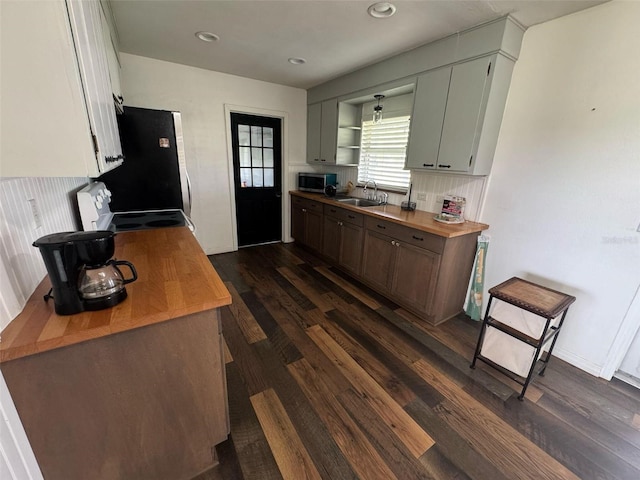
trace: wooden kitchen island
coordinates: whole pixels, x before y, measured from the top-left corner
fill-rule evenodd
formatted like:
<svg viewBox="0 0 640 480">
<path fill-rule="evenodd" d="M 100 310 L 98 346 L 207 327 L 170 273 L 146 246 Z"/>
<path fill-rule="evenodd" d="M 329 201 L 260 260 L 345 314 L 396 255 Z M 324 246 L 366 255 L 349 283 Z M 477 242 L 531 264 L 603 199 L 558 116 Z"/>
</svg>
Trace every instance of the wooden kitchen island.
<svg viewBox="0 0 640 480">
<path fill-rule="evenodd" d="M 44 303 L 43 296 L 51 285 L 46 277 L 31 297 L 22 313 L 11 322 L 1 334 L 0 367 L 44 477 L 53 480 L 122 479 L 189 479 L 216 464 L 214 447 L 230 434 L 221 330 L 218 308 L 231 303 L 231 296 L 192 234 L 186 227 L 120 233 L 116 238 L 116 258 L 131 261 L 138 271 L 138 281 L 127 285 L 128 298 L 114 308 L 68 316 L 57 316 L 52 302 Z"/>
</svg>

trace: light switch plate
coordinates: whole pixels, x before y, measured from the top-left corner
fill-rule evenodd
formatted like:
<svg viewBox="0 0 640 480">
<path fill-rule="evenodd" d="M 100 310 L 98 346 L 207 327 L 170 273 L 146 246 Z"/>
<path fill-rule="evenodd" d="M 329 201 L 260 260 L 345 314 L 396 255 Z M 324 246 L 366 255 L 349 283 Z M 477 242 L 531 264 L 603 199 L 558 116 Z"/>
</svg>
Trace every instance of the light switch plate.
<svg viewBox="0 0 640 480">
<path fill-rule="evenodd" d="M 34 224 L 34 230 L 38 230 L 38 229 L 42 228 L 42 223 L 41 216 L 38 205 L 36 199 L 33 198 L 28 200 L 28 202 L 30 206 Z"/>
</svg>

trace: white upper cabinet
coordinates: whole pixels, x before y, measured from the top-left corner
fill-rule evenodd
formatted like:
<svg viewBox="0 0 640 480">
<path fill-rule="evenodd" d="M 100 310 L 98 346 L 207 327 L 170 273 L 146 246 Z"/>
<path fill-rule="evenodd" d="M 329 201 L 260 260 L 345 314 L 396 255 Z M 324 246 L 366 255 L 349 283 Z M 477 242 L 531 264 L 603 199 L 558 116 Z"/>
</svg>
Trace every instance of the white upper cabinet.
<svg viewBox="0 0 640 480">
<path fill-rule="evenodd" d="M 110 170 L 121 164 L 123 159 L 118 130 L 109 70 L 109 64 L 103 29 L 102 9 L 99 3 L 79 0 L 67 0 L 72 33 L 85 94 L 86 103 L 93 134 L 97 141 L 97 149 L 96 156 L 100 174 Z"/>
<path fill-rule="evenodd" d="M 338 115 L 337 99 L 331 99 L 320 103 L 308 106 L 307 141 L 307 162 L 311 164 L 336 164 L 337 133 Z"/>
<path fill-rule="evenodd" d="M 38 2 L 3 2 L 0 33 L 2 46 L 1 67 L 1 106 L 2 140 L 0 144 L 0 176 L 43 176 L 96 177 L 120 164 L 122 157 L 102 26 L 101 10 L 99 2 L 89 2 L 53 0 Z"/>
<path fill-rule="evenodd" d="M 490 171 L 509 86 L 513 65 L 512 61 L 500 55 L 491 55 L 424 74 L 418 77 L 406 166 L 411 169 L 423 169 L 470 175 L 488 175 Z"/>
<path fill-rule="evenodd" d="M 447 67 L 424 74 L 418 77 L 414 97 L 414 104 L 407 153 L 406 167 L 410 169 L 435 169 L 437 164 L 442 128 L 444 120 L 451 74 L 451 67 Z"/>
</svg>

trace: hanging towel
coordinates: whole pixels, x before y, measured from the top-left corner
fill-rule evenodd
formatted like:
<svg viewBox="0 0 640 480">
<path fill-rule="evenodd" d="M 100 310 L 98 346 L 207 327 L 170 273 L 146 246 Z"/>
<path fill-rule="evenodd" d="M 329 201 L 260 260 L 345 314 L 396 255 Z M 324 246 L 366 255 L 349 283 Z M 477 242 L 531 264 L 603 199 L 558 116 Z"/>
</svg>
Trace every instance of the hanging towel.
<svg viewBox="0 0 640 480">
<path fill-rule="evenodd" d="M 482 314 L 482 308 L 484 281 L 485 265 L 486 256 L 490 239 L 489 235 L 480 235 L 477 240 L 477 249 L 468 290 L 467 301 L 465 307 L 465 313 L 472 319 L 477 321 L 481 320 Z"/>
</svg>

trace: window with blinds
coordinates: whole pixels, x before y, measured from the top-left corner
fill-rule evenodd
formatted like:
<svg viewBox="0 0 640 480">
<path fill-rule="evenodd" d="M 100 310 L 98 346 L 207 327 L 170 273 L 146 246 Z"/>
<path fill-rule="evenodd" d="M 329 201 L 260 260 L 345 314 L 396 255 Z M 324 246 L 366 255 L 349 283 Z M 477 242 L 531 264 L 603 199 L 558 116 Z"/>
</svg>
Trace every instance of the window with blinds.
<svg viewBox="0 0 640 480">
<path fill-rule="evenodd" d="M 380 186 L 403 190 L 409 188 L 410 178 L 410 171 L 404 169 L 410 124 L 410 116 L 406 115 L 387 118 L 383 118 L 381 122 L 376 124 L 371 121 L 362 122 L 361 151 L 358 172 L 358 182 L 362 183 L 373 180 Z"/>
</svg>

